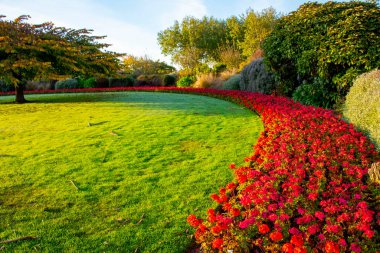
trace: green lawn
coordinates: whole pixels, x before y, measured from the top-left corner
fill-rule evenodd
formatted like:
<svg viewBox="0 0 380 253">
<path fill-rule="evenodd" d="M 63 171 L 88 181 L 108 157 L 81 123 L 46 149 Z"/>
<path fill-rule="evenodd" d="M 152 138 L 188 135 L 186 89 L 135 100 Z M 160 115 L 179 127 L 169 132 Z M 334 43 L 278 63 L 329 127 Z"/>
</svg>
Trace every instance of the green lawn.
<svg viewBox="0 0 380 253">
<path fill-rule="evenodd" d="M 232 172 L 227 168 L 231 161 L 241 165 L 244 158 L 252 152 L 251 148 L 263 128 L 260 118 L 251 112 L 231 103 L 211 98 L 192 95 L 139 92 L 119 92 L 113 93 L 34 95 L 26 97 L 34 103 L 21 105 L 9 103 L 14 97 L 0 97 L 0 241 L 27 236 L 37 236 L 37 240 L 29 240 L 0 245 L 5 252 L 184 252 L 191 241 L 192 231 L 185 221 L 189 213 L 202 214 L 214 203 L 208 196 L 232 179 Z"/>
</svg>

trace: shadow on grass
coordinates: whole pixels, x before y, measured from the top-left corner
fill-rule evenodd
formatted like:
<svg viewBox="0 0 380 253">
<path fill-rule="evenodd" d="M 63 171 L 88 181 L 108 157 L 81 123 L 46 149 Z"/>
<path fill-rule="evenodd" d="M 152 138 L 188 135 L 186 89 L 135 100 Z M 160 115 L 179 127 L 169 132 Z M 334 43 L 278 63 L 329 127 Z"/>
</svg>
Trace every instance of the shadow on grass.
<svg viewBox="0 0 380 253">
<path fill-rule="evenodd" d="M 171 111 L 175 110 L 180 111 L 184 111 L 185 113 L 205 116 L 222 115 L 233 115 L 236 117 L 245 109 L 238 106 L 231 107 L 224 104 L 229 102 L 214 98 L 204 96 L 189 94 L 182 94 L 159 92 L 107 92 L 105 93 L 69 93 L 47 94 L 27 95 L 27 99 L 30 101 L 29 105 L 38 104 L 76 103 L 95 103 L 99 102 L 104 103 L 108 102 L 114 104 L 111 106 L 125 106 L 138 107 L 145 110 L 164 110 Z M 8 97 L 0 97 L 0 104 L 14 104 L 14 102 L 10 100 L 15 98 L 7 96 Z"/>
</svg>

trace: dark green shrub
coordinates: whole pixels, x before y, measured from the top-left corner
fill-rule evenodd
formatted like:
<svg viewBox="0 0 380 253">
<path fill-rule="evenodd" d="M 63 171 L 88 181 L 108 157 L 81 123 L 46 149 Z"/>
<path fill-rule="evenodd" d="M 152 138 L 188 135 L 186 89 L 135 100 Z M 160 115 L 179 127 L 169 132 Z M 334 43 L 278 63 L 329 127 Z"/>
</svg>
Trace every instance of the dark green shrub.
<svg viewBox="0 0 380 253">
<path fill-rule="evenodd" d="M 14 91 L 15 89 L 14 85 L 7 85 L 4 81 L 0 80 L 0 92 L 7 92 Z"/>
<path fill-rule="evenodd" d="M 164 75 L 163 81 L 163 85 L 166 86 L 174 86 L 176 85 L 177 77 L 176 75 L 172 74 L 167 74 L 169 75 Z"/>
<path fill-rule="evenodd" d="M 196 78 L 193 76 L 187 76 L 180 78 L 177 82 L 177 84 L 176 82 L 177 87 L 191 87 L 194 82 L 195 84 Z"/>
<path fill-rule="evenodd" d="M 137 77 L 136 84 L 138 86 L 162 86 L 163 82 L 163 81 L 160 75 L 141 75 Z"/>
<path fill-rule="evenodd" d="M 124 78 L 110 78 L 109 81 L 109 86 L 112 87 L 130 87 L 134 86 L 135 82 L 135 80 L 132 76 L 128 76 Z"/>
<path fill-rule="evenodd" d="M 55 85 L 55 89 L 74 89 L 79 88 L 78 83 L 79 85 L 78 79 L 73 78 L 71 79 L 61 80 L 56 82 Z"/>
<path fill-rule="evenodd" d="M 336 101 L 339 97 L 338 93 L 330 90 L 331 84 L 325 80 L 320 78 L 316 78 L 313 82 L 309 83 L 302 84 L 302 85 L 296 88 L 292 95 L 293 100 L 297 101 L 305 105 L 310 105 L 319 107 L 330 108 L 334 105 Z"/>
<path fill-rule="evenodd" d="M 240 74 L 236 74 L 229 78 L 228 80 L 224 81 L 222 86 L 221 89 L 228 90 L 239 90 L 240 88 L 240 82 L 241 76 Z"/>
<path fill-rule="evenodd" d="M 300 6 L 298 10 L 280 18 L 273 31 L 264 41 L 262 46 L 265 53 L 265 58 L 269 65 L 275 72 L 286 94 L 290 96 L 298 86 L 317 77 L 328 80 L 332 90 L 337 90 L 341 97 L 345 95 L 356 76 L 380 65 L 380 8 L 375 4 L 362 1 L 338 2 L 329 1 L 323 4 L 312 2 Z"/>
<path fill-rule="evenodd" d="M 366 133 L 380 151 L 380 70 L 375 70 L 361 75 L 354 81 L 354 83 L 346 97 L 346 99 L 343 110 L 343 115 L 345 119 L 352 123 L 362 131 Z"/>
<path fill-rule="evenodd" d="M 267 68 L 264 63 L 263 58 L 258 59 L 253 61 L 249 64 L 244 67 L 241 73 L 241 77 L 239 87 L 240 85 L 240 90 L 247 91 L 264 93 L 265 94 L 269 94 L 273 93 L 276 89 L 276 82 L 274 76 L 271 72 L 267 70 Z"/>
<path fill-rule="evenodd" d="M 96 78 L 96 87 L 94 88 L 108 88 L 109 86 L 109 79 L 107 78 Z"/>
<path fill-rule="evenodd" d="M 96 79 L 93 77 L 86 79 L 83 81 L 83 88 L 95 88 L 97 85 Z"/>
</svg>

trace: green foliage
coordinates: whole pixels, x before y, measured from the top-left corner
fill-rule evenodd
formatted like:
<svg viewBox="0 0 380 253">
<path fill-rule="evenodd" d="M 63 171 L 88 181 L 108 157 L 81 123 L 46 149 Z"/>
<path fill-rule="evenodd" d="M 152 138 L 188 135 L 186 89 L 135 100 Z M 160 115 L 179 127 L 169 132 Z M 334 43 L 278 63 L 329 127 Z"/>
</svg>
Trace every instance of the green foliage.
<svg viewBox="0 0 380 253">
<path fill-rule="evenodd" d="M 223 84 L 221 88 L 225 90 L 240 90 L 240 86 L 241 74 L 238 74 L 234 75 L 227 80 L 223 82 Z"/>
<path fill-rule="evenodd" d="M 378 6 L 360 1 L 352 2 L 328 2 L 324 4 L 316 3 L 308 3 L 303 5 L 296 11 L 280 19 L 272 32 L 264 41 L 263 46 L 267 63 L 275 72 L 287 95 L 291 95 L 298 86 L 305 82 L 309 82 L 315 78 L 320 77 L 330 82 L 330 90 L 337 90 L 341 96 L 345 95 L 357 75 L 380 65 L 380 10 Z"/>
<path fill-rule="evenodd" d="M 380 70 L 375 70 L 361 75 L 355 80 L 353 85 L 347 95 L 343 110 L 343 117 L 352 123 L 368 135 L 379 151 L 380 149 L 380 106 Z"/>
<path fill-rule="evenodd" d="M 180 22 L 176 21 L 174 25 L 162 31 L 158 35 L 158 42 L 164 55 L 171 56 L 173 62 L 177 63 L 191 75 L 207 73 L 204 68 L 199 72 L 199 65 L 211 65 L 215 63 L 225 64 L 230 69 L 237 69 L 242 61 L 247 57 L 251 56 L 260 46 L 261 42 L 273 28 L 274 25 L 279 16 L 273 8 L 269 8 L 259 13 L 249 9 L 246 14 L 238 17 L 232 16 L 224 20 L 219 20 L 212 17 L 203 17 L 201 20 L 193 17 L 187 17 Z"/>
<path fill-rule="evenodd" d="M 168 75 L 164 75 L 163 80 L 163 86 L 176 86 L 177 76 L 173 74 L 166 74 Z"/>
<path fill-rule="evenodd" d="M 74 78 L 70 79 L 62 80 L 56 82 L 55 85 L 55 89 L 73 89 L 80 88 L 79 85 L 78 79 Z"/>
<path fill-rule="evenodd" d="M 9 96 L 0 96 L 0 235 L 1 241 L 31 235 L 39 239 L 0 245 L 0 252 L 31 252 L 35 250 L 45 252 L 132 252 L 151 253 L 157 252 L 185 253 L 192 242 L 186 221 L 189 212 L 205 213 L 210 204 L 209 195 L 232 179 L 232 172 L 228 169 L 229 161 L 239 161 L 251 151 L 251 146 L 257 139 L 263 128 L 260 118 L 248 110 L 225 101 L 196 95 L 138 92 L 30 95 L 34 103 L 22 105 L 12 104 Z"/>
<path fill-rule="evenodd" d="M 271 71 L 269 71 L 264 63 L 263 57 L 253 61 L 249 64 L 245 66 L 241 72 L 240 89 L 241 90 L 254 92 L 258 92 L 266 94 L 270 94 L 274 92 L 277 88 L 276 83 L 274 76 Z"/>
<path fill-rule="evenodd" d="M 227 65 L 223 63 L 218 63 L 214 65 L 212 69 L 212 73 L 216 74 L 217 75 L 226 70 L 227 70 Z"/>
<path fill-rule="evenodd" d="M 270 7 L 271 8 L 265 9 L 261 13 L 251 10 L 247 11 L 244 21 L 243 27 L 245 30 L 244 35 L 244 39 L 239 43 L 239 47 L 240 47 L 242 51 L 242 55 L 247 58 L 251 56 L 255 51 L 261 48 L 261 43 L 266 37 L 273 29 L 279 17 L 279 15 L 274 8 Z"/>
<path fill-rule="evenodd" d="M 193 17 L 185 17 L 180 24 L 177 20 L 174 25 L 158 34 L 158 42 L 164 55 L 170 55 L 174 63 L 180 64 L 182 68 L 195 69 L 199 63 L 210 63 L 218 60 L 218 46 L 225 44 L 226 38 L 226 26 L 225 21 L 216 19 L 212 17 L 203 17 L 201 20 Z"/>
<path fill-rule="evenodd" d="M 330 90 L 331 84 L 327 81 L 321 78 L 316 78 L 310 83 L 306 83 L 299 86 L 295 90 L 292 95 L 293 100 L 297 101 L 305 105 L 310 105 L 319 107 L 330 108 L 334 105 L 339 97 L 338 93 Z"/>
<path fill-rule="evenodd" d="M 97 84 L 96 82 L 96 78 L 92 77 L 89 78 L 84 80 L 83 83 L 83 88 L 95 88 Z"/>
<path fill-rule="evenodd" d="M 5 92 L 14 91 L 14 87 L 12 86 L 7 85 L 4 81 L 0 80 L 0 90 L 1 92 Z"/>
<path fill-rule="evenodd" d="M 176 86 L 179 87 L 191 87 L 194 82 L 195 84 L 196 78 L 193 76 L 186 76 L 181 78 L 177 81 Z"/>
</svg>

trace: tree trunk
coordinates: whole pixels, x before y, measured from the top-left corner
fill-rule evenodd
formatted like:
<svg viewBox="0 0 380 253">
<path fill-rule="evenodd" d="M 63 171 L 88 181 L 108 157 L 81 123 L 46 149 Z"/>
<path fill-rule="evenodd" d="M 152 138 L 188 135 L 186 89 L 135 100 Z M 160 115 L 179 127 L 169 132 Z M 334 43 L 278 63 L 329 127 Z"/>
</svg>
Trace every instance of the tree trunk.
<svg viewBox="0 0 380 253">
<path fill-rule="evenodd" d="M 15 102 L 18 103 L 24 103 L 29 102 L 25 99 L 24 94 L 24 88 L 25 86 L 24 82 L 20 82 L 16 87 L 15 85 L 15 90 L 16 98 Z"/>
</svg>

